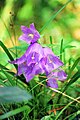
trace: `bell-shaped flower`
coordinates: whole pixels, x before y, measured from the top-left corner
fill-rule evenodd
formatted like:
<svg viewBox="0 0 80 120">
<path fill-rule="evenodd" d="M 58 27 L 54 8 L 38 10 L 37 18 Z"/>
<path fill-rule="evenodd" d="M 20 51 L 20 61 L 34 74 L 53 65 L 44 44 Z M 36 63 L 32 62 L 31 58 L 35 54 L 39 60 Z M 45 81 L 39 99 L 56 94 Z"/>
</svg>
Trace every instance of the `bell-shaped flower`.
<svg viewBox="0 0 80 120">
<path fill-rule="evenodd" d="M 27 65 L 30 66 L 30 64 L 34 63 L 38 63 L 43 57 L 43 49 L 41 45 L 37 43 L 33 43 L 35 44 L 31 44 L 28 48 L 24 54 L 24 55 L 17 59 L 13 61 L 10 61 L 10 63 L 15 64 L 19 64 L 17 65 L 24 63 L 25 63 L 26 60 Z"/>
<path fill-rule="evenodd" d="M 43 49 L 41 45 L 37 43 L 33 43 L 35 44 L 31 44 L 26 51 L 23 56 L 13 61 L 8 61 L 12 64 L 18 64 L 18 70 L 17 74 L 19 75 L 23 74 L 25 77 L 27 82 L 31 80 L 35 75 L 39 74 L 44 73 L 44 72 L 41 65 L 40 60 L 42 59 L 43 55 Z"/>
<path fill-rule="evenodd" d="M 32 78 L 33 80 L 34 76 L 39 74 L 43 73 L 43 72 L 40 65 L 38 64 L 32 63 L 29 67 L 26 62 L 23 63 L 18 65 L 18 73 L 16 74 L 20 75 L 23 74 L 26 79 L 26 82 L 29 82 Z"/>
<path fill-rule="evenodd" d="M 59 69 L 57 71 L 53 72 L 50 73 L 47 77 L 48 81 L 47 79 L 47 85 L 52 88 L 58 88 L 58 85 L 57 80 L 63 81 L 66 80 L 67 76 L 67 75 L 63 70 Z"/>
<path fill-rule="evenodd" d="M 46 48 L 43 48 L 44 53 L 44 57 L 42 59 L 42 66 L 47 76 L 51 71 L 52 71 L 58 68 L 63 65 L 63 62 L 55 55 L 54 54 L 50 48 L 44 47 Z"/>
<path fill-rule="evenodd" d="M 21 26 L 21 29 L 23 33 L 19 38 L 19 40 L 23 40 L 27 42 L 29 44 L 37 42 L 40 37 L 40 35 L 38 31 L 36 29 L 34 25 L 34 23 L 32 23 L 31 25 L 30 23 L 30 28 L 28 28 L 25 26 Z"/>
</svg>

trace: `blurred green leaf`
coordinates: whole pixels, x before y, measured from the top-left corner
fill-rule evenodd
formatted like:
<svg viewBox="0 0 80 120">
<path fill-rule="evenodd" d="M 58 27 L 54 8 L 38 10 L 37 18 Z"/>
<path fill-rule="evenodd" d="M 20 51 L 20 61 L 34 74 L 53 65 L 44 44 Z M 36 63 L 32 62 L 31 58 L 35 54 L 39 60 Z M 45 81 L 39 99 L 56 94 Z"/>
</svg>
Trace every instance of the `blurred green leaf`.
<svg viewBox="0 0 80 120">
<path fill-rule="evenodd" d="M 14 86 L 15 87 L 8 86 L 10 87 L 0 87 L 0 103 L 4 104 L 5 103 L 17 103 L 21 102 L 26 101 L 32 98 L 32 97 L 26 90 L 20 89 L 21 88 Z"/>
<path fill-rule="evenodd" d="M 62 8 L 58 10 L 55 14 L 50 17 L 50 18 L 44 25 L 40 30 L 39 32 L 42 32 L 48 25 L 48 23 L 49 25 L 51 21 L 54 20 L 55 17 L 68 5 L 72 0 L 68 0 L 68 2 L 67 3 L 62 6 L 64 7 L 60 7 Z"/>
</svg>

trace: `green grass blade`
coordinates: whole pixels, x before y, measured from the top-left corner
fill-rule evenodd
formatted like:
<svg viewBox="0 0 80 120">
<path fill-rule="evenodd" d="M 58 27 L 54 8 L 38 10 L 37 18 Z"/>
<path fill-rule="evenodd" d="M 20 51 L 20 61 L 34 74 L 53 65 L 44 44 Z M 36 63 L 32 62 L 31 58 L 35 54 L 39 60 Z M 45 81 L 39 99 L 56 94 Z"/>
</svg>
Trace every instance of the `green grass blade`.
<svg viewBox="0 0 80 120">
<path fill-rule="evenodd" d="M 67 80 L 68 79 L 70 78 L 73 71 L 77 65 L 80 61 L 80 56 L 74 63 L 69 72 Z"/>
<path fill-rule="evenodd" d="M 0 80 L 0 85 L 2 86 L 6 86 L 2 80 L 1 78 Z"/>
<path fill-rule="evenodd" d="M 55 120 L 59 120 L 59 118 L 63 112 L 65 110 L 75 101 L 73 101 L 71 102 L 64 107 L 59 113 L 56 117 Z M 79 97 L 77 98 L 76 99 L 76 100 L 80 99 L 80 97 Z"/>
<path fill-rule="evenodd" d="M 60 59 L 62 62 L 62 58 L 63 48 L 63 38 L 61 41 L 60 52 Z"/>
<path fill-rule="evenodd" d="M 80 101 L 79 101 L 76 99 L 60 91 L 54 88 L 49 88 L 56 92 L 70 99 L 79 103 L 80 103 Z M 59 99 L 59 98 L 58 97 L 58 99 Z"/>
<path fill-rule="evenodd" d="M 71 114 L 65 118 L 63 119 L 65 120 L 70 119 L 68 120 L 73 120 L 76 116 L 80 114 L 80 110 L 79 110 L 76 112 Z"/>
<path fill-rule="evenodd" d="M 72 84 L 79 78 L 80 78 L 80 71 L 77 71 L 73 76 L 66 86 L 67 86 L 65 89 L 65 90 Z"/>
<path fill-rule="evenodd" d="M 15 60 L 14 59 L 7 48 L 3 43 L 4 42 L 0 41 L 0 45 L 3 49 L 11 61 Z M 14 64 L 14 65 L 17 70 L 17 65 Z"/>
<path fill-rule="evenodd" d="M 72 58 L 70 58 L 68 62 L 69 62 L 68 70 L 70 71 L 71 67 Z"/>
<path fill-rule="evenodd" d="M 1 64 L 0 65 L 0 69 L 8 70 L 10 70 Z"/>
<path fill-rule="evenodd" d="M 77 46 L 67 45 L 65 46 L 63 46 L 63 50 L 70 48 L 73 48 Z"/>
<path fill-rule="evenodd" d="M 72 78 L 70 80 L 66 85 L 65 87 L 64 85 L 63 92 L 67 90 L 68 87 L 72 84 L 79 78 L 80 78 L 80 71 L 78 70 L 72 77 L 71 76 L 72 73 L 75 68 L 80 61 L 80 58 L 78 58 L 74 63 L 72 67 L 70 69 L 69 74 L 67 79 L 71 78 L 70 77 Z"/>
<path fill-rule="evenodd" d="M 26 111 L 27 114 L 30 110 L 30 107 L 26 105 L 25 106 L 18 108 L 14 110 L 8 112 L 3 115 L 0 116 L 0 120 L 7 118 L 8 118 L 17 114 L 21 112 Z"/>
<path fill-rule="evenodd" d="M 3 70 L 2 69 L 2 73 L 6 76 L 8 81 L 10 84 L 10 85 L 15 86 L 15 83 L 14 76 L 13 76 L 9 73 Z"/>
<path fill-rule="evenodd" d="M 54 44 L 52 42 L 52 36 L 50 36 L 50 44 Z"/>
<path fill-rule="evenodd" d="M 64 6 L 53 15 L 51 17 L 44 25 L 40 30 L 39 32 L 42 32 L 49 24 L 61 11 L 73 0 L 69 0 L 65 5 L 64 3 Z"/>
</svg>

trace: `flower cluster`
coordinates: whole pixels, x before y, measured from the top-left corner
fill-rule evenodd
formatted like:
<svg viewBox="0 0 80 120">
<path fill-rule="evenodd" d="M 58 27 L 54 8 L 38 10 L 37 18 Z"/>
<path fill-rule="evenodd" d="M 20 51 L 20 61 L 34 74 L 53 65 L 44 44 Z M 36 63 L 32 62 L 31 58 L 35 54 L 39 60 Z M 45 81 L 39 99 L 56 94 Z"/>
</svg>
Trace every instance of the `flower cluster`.
<svg viewBox="0 0 80 120">
<path fill-rule="evenodd" d="M 60 66 L 63 66 L 63 62 L 53 53 L 51 49 L 47 47 L 43 47 L 38 43 L 37 42 L 40 37 L 40 36 L 39 32 L 35 29 L 35 27 L 33 23 L 30 26 L 30 28 L 24 27 L 26 26 L 21 26 L 21 29 L 23 33 L 19 38 L 19 40 L 24 40 L 29 44 L 30 44 L 28 48 L 24 54 L 24 55 L 20 57 L 20 58 L 13 61 L 10 61 L 11 64 L 18 64 L 18 75 L 19 75 L 23 74 L 25 77 L 27 82 L 28 82 L 36 75 L 45 73 L 47 78 L 47 85 L 53 88 L 58 88 L 57 80 L 64 81 L 67 77 L 66 73 L 62 70 L 61 71 Z M 57 68 L 57 71 L 54 72 L 54 70 L 56 70 Z"/>
</svg>

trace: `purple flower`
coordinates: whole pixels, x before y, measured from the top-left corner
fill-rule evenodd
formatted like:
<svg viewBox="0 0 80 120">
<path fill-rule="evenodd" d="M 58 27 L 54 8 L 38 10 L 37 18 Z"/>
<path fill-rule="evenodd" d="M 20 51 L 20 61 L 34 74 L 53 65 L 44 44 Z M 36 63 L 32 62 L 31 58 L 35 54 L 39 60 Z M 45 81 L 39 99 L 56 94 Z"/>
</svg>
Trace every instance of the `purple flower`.
<svg viewBox="0 0 80 120">
<path fill-rule="evenodd" d="M 55 55 L 53 53 L 51 49 L 46 47 L 47 48 L 43 48 L 44 54 L 43 58 L 42 59 L 42 66 L 47 76 L 51 71 L 52 71 L 58 68 L 63 65 L 62 61 Z"/>
<path fill-rule="evenodd" d="M 43 49 L 41 45 L 37 43 L 33 43 L 35 44 L 31 44 L 26 51 L 23 56 L 13 61 L 10 61 L 11 64 L 18 64 L 18 73 L 16 74 L 21 75 L 22 73 L 25 77 L 27 82 L 29 81 L 36 75 L 44 72 L 41 65 L 40 60 L 42 59 L 43 55 Z"/>
<path fill-rule="evenodd" d="M 58 88 L 57 80 L 64 81 L 67 77 L 66 73 L 62 70 L 61 71 L 60 67 L 63 66 L 63 62 L 55 55 L 54 54 L 51 49 L 47 47 L 43 48 L 42 47 L 41 45 L 36 42 L 40 37 L 39 33 L 38 32 L 35 28 L 33 22 L 30 26 L 30 28 L 24 27 L 26 26 L 21 26 L 21 31 L 22 29 L 23 35 L 18 38 L 26 41 L 26 42 L 30 44 L 30 45 L 24 54 L 25 55 L 23 55 L 19 58 L 13 61 L 8 61 L 12 64 L 18 64 L 18 73 L 16 74 L 21 75 L 22 73 L 25 77 L 27 82 L 28 82 L 36 75 L 45 73 L 47 77 L 48 81 L 47 79 L 47 85 L 53 88 Z"/>
<path fill-rule="evenodd" d="M 10 63 L 15 64 L 19 64 L 17 65 L 24 63 L 26 60 L 27 65 L 30 66 L 30 64 L 34 63 L 38 63 L 43 57 L 43 49 L 41 45 L 37 43 L 33 43 L 35 44 L 31 44 L 28 48 L 24 54 L 24 55 L 19 58 L 15 60 L 10 62 Z"/>
<path fill-rule="evenodd" d="M 58 86 L 57 82 L 55 78 L 50 78 L 49 80 L 48 78 L 47 84 L 49 87 L 54 88 L 58 88 Z"/>
<path fill-rule="evenodd" d="M 33 79 L 34 76 L 39 74 L 43 72 L 39 65 L 38 63 L 38 65 L 33 63 L 29 66 L 28 66 L 26 62 L 25 63 L 19 64 L 18 67 L 18 75 L 19 75 L 23 74 L 25 77 L 27 82 L 28 82 L 32 79 Z"/>
<path fill-rule="evenodd" d="M 40 37 L 40 36 L 39 32 L 35 29 L 34 23 L 32 23 L 31 25 L 30 23 L 30 28 L 28 28 L 25 26 L 21 26 L 21 29 L 23 33 L 19 38 L 19 40 L 23 40 L 27 42 L 29 44 L 36 42 Z"/>
<path fill-rule="evenodd" d="M 58 88 L 58 85 L 57 80 L 64 81 L 65 79 L 66 81 L 67 75 L 64 71 L 59 69 L 60 70 L 55 71 L 57 72 L 52 72 L 47 76 L 48 80 L 47 81 L 47 85 L 52 88 Z"/>
<path fill-rule="evenodd" d="M 49 86 L 53 88 L 58 88 L 58 85 L 56 80 L 59 79 L 57 80 L 64 81 L 66 78 L 66 73 L 58 68 L 63 65 L 63 64 L 57 56 L 55 56 L 51 49 L 46 47 L 47 48 L 42 48 L 42 46 L 41 45 L 37 43 L 34 43 L 30 45 L 24 54 L 24 55 L 17 59 L 13 61 L 10 61 L 11 64 L 18 64 L 18 73 L 16 74 L 21 75 L 22 73 L 25 77 L 27 82 L 29 82 L 35 75 L 45 73 L 48 79 L 47 84 Z M 57 72 L 53 72 L 51 71 L 55 70 L 58 69 Z"/>
</svg>

